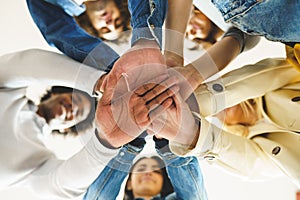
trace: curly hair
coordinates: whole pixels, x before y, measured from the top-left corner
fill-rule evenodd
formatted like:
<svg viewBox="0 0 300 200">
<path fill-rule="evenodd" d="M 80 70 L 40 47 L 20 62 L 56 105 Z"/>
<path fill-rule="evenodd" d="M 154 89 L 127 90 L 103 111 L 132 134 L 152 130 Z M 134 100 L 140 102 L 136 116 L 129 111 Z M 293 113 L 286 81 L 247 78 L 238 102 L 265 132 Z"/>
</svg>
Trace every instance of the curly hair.
<svg viewBox="0 0 300 200">
<path fill-rule="evenodd" d="M 48 99 L 54 94 L 70 93 L 77 92 L 82 94 L 89 99 L 89 100 L 91 104 L 91 109 L 86 119 L 73 126 L 69 128 L 64 131 L 58 130 L 54 130 L 51 132 L 55 134 L 70 135 L 76 136 L 78 135 L 86 130 L 87 130 L 93 127 L 93 124 L 95 116 L 95 110 L 97 103 L 97 102 L 96 98 L 94 98 L 90 97 L 87 93 L 80 90 L 75 89 L 66 87 L 58 86 L 54 86 L 49 90 L 48 90 L 46 94 L 41 98 L 40 102 L 42 102 Z"/>
</svg>

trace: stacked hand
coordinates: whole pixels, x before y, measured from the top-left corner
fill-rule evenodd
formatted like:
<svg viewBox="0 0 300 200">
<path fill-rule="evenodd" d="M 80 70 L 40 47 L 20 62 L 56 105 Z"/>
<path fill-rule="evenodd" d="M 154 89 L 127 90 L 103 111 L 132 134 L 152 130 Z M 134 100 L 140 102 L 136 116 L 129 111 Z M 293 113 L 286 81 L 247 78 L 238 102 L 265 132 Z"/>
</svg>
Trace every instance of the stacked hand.
<svg viewBox="0 0 300 200">
<path fill-rule="evenodd" d="M 96 115 L 96 121 L 99 137 L 113 147 L 119 147 L 131 141 L 140 135 L 143 131 L 148 130 L 148 133 L 186 144 L 190 144 L 193 137 L 187 136 L 195 133 L 199 128 L 195 127 L 194 119 L 188 106 L 179 93 L 179 88 L 183 85 L 187 88 L 188 84 L 183 84 L 185 79 L 182 75 L 175 70 L 170 71 L 164 63 L 164 59 L 157 45 L 150 41 L 146 42 L 142 40 L 143 44 L 137 44 L 122 56 L 115 64 L 112 70 L 105 78 L 101 88 L 103 95 L 97 106 Z M 183 90 L 184 100 L 192 93 L 192 87 L 187 90 Z"/>
</svg>

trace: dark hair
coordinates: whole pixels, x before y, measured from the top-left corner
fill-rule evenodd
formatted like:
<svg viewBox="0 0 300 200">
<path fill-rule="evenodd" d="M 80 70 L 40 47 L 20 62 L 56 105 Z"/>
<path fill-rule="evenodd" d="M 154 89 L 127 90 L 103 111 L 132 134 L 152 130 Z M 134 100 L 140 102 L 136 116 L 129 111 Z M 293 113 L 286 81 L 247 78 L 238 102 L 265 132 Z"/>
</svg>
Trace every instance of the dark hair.
<svg viewBox="0 0 300 200">
<path fill-rule="evenodd" d="M 159 165 L 161 169 L 163 178 L 163 185 L 162 189 L 160 193 L 161 198 L 163 198 L 170 194 L 174 192 L 174 191 L 173 187 L 169 178 L 166 170 L 164 161 L 159 157 L 157 156 L 154 156 L 148 158 L 152 159 L 153 159 L 158 162 Z M 131 178 L 133 168 L 141 161 L 141 160 L 146 159 L 149 157 L 143 157 L 139 159 L 133 164 L 133 165 L 130 170 L 129 176 L 126 183 L 125 187 L 124 196 L 123 200 L 134 200 L 134 198 L 132 190 L 128 190 L 127 187 L 128 182 Z"/>
<path fill-rule="evenodd" d="M 216 39 L 217 34 L 221 31 L 220 30 L 222 31 L 214 22 L 210 20 L 211 24 L 211 28 L 207 37 L 203 39 L 197 38 L 196 38 L 192 41 L 196 42 L 196 43 L 201 45 L 203 43 L 205 49 L 205 45 L 211 44 L 209 45 L 211 45 L 217 42 L 217 37 Z M 199 49 L 196 47 L 194 47 L 189 50 L 195 50 Z M 201 12 L 195 5 L 194 8 L 194 9 Z"/>
<path fill-rule="evenodd" d="M 89 99 L 89 100 L 91 104 L 91 109 L 86 119 L 73 126 L 69 128 L 65 131 L 63 132 L 59 130 L 53 130 L 53 133 L 57 133 L 65 135 L 71 135 L 76 136 L 88 129 L 93 127 L 93 124 L 95 116 L 95 110 L 97 103 L 96 99 L 91 97 L 90 96 L 90 95 L 83 91 L 71 88 L 59 86 L 54 86 L 49 90 L 48 90 L 46 94 L 41 98 L 40 102 L 42 102 L 48 99 L 54 94 L 70 93 L 77 92 L 82 94 Z"/>
<path fill-rule="evenodd" d="M 127 0 L 112 0 L 110 1 L 114 1 L 116 5 L 120 11 L 120 14 L 122 18 L 122 24 L 124 28 L 123 31 L 126 31 L 131 30 L 130 21 L 131 18 L 130 15 L 128 8 L 128 4 Z M 81 15 L 77 16 L 74 16 L 74 17 L 76 21 L 79 25 L 82 28 L 88 33 L 93 36 L 98 37 L 99 37 L 97 30 L 95 29 L 91 23 L 89 18 L 85 10 Z M 128 34 L 124 34 L 126 35 L 122 37 L 128 37 Z M 113 42 L 118 42 L 119 39 L 117 39 Z M 105 38 L 101 38 L 102 40 L 106 40 Z M 121 39 L 124 40 L 124 38 Z"/>
</svg>

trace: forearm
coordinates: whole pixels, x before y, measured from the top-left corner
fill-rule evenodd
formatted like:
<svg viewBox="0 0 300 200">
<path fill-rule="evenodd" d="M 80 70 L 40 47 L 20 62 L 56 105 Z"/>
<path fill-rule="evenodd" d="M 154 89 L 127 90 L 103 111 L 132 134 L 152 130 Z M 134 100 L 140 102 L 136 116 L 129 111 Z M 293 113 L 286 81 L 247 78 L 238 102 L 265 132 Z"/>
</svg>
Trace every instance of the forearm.
<svg viewBox="0 0 300 200">
<path fill-rule="evenodd" d="M 37 170 L 29 176 L 28 183 L 30 184 L 34 191 L 38 191 L 38 193 L 44 197 L 51 197 L 56 199 L 57 197 L 64 198 L 74 198 L 82 195 L 97 176 L 104 168 L 111 159 L 117 154 L 118 150 L 111 150 L 101 145 L 94 135 L 91 139 L 82 150 L 68 160 L 64 161 L 58 160 L 54 158 L 52 160 L 48 160 Z"/>
<path fill-rule="evenodd" d="M 185 67 L 191 68 L 194 72 L 194 76 L 198 76 L 197 81 L 198 79 L 197 85 L 194 86 L 194 88 L 197 88 L 202 82 L 203 81 L 222 70 L 223 69 L 239 54 L 240 50 L 239 44 L 234 38 L 230 37 L 225 37 L 220 41 L 216 43 L 211 47 L 199 58 L 188 65 Z"/>
<path fill-rule="evenodd" d="M 12 88 L 21 87 L 27 87 L 31 85 L 42 84 L 52 86 L 52 85 L 69 87 L 78 89 L 86 92 L 92 95 L 94 85 L 98 79 L 104 72 L 89 67 L 75 61 L 63 55 L 52 52 L 41 50 L 26 50 L 19 52 L 5 55 L 1 57 L 0 64 L 0 86 Z"/>
<path fill-rule="evenodd" d="M 126 145 L 121 148 L 117 156 L 112 159 L 105 167 L 104 169 L 93 183 L 89 187 L 83 199 L 85 200 L 98 199 L 115 199 L 119 192 L 123 181 L 128 174 L 133 162 L 134 158 L 140 153 L 142 149 L 131 145 Z"/>
<path fill-rule="evenodd" d="M 266 59 L 252 65 L 248 65 L 230 72 L 226 74 L 219 79 L 212 81 L 200 86 L 195 92 L 195 94 L 200 110 L 202 116 L 209 116 L 217 113 L 227 108 L 235 105 L 248 99 L 264 96 L 267 92 L 275 90 L 293 81 L 299 80 L 299 72 L 283 59 Z"/>
<path fill-rule="evenodd" d="M 171 144 L 171 150 L 182 155 L 197 156 L 198 158 L 205 159 L 209 164 L 213 164 L 229 172 L 239 176 L 250 178 L 260 178 L 268 176 L 268 170 L 272 171 L 272 169 L 276 171 L 272 162 L 255 142 L 252 140 L 244 137 L 238 136 L 220 129 L 203 118 L 201 120 L 201 128 L 199 136 L 196 147 L 193 149 L 189 149 L 187 150 L 184 146 L 180 146 L 176 144 Z"/>
<path fill-rule="evenodd" d="M 160 45 L 162 40 L 162 31 L 161 29 L 165 19 L 167 5 L 167 1 L 154 0 L 150 1 L 146 0 L 128 0 L 128 8 L 131 14 L 131 25 L 133 29 L 132 34 L 132 40 L 131 42 L 133 46 L 139 39 L 143 39 L 154 40 Z"/>
<path fill-rule="evenodd" d="M 34 21 L 40 30 L 45 39 L 50 45 L 54 45 L 56 47 L 65 54 L 74 59 L 80 62 L 83 62 L 88 65 L 103 71 L 109 71 L 113 63 L 119 58 L 118 54 L 114 51 L 99 38 L 94 37 L 85 32 L 76 22 L 74 18 L 65 13 L 62 9 L 58 7 L 48 3 L 42 0 L 27 0 L 28 7 L 31 15 Z"/>
<path fill-rule="evenodd" d="M 167 165 L 166 169 L 176 193 L 176 198 L 181 199 L 191 199 L 206 200 L 208 199 L 201 170 L 198 161 L 196 157 L 177 157 L 177 156 L 167 162 L 171 164 Z M 185 181 L 183 185 L 182 178 L 183 177 Z"/>
<path fill-rule="evenodd" d="M 60 7 L 67 13 L 71 16 L 75 15 L 76 16 L 80 15 L 81 14 L 85 11 L 85 7 L 82 0 L 44 0 L 52 4 Z"/>
<path fill-rule="evenodd" d="M 190 17 L 192 6 L 192 0 L 169 0 L 168 3 L 168 10 L 165 25 L 165 55 L 169 56 L 175 56 L 180 57 L 177 59 L 182 59 L 181 61 L 183 66 L 183 55 L 184 39 L 188 21 Z"/>
</svg>

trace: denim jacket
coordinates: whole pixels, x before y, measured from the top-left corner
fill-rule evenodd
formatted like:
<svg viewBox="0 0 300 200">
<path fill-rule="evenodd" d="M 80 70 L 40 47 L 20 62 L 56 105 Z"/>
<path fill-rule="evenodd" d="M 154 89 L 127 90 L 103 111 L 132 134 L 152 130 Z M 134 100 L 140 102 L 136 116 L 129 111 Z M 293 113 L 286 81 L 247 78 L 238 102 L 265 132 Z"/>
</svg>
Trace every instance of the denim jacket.
<svg viewBox="0 0 300 200">
<path fill-rule="evenodd" d="M 260 35 L 264 36 L 268 39 L 273 41 L 288 42 L 300 42 L 300 19 L 299 21 L 300 15 L 299 9 L 300 7 L 300 2 L 297 0 L 210 0 L 216 6 L 223 16 L 225 21 L 231 23 L 247 33 L 256 35 Z"/>
<path fill-rule="evenodd" d="M 41 0 L 27 0 L 27 4 L 31 15 L 34 21 L 40 30 L 44 38 L 50 45 L 55 47 L 68 56 L 78 61 L 107 72 L 110 71 L 114 63 L 119 57 L 119 55 L 99 38 L 91 36 L 82 29 L 76 22 L 72 16 L 82 13 L 86 8 L 68 0 L 47 0 L 48 2 Z M 167 5 L 166 1 L 154 0 L 150 10 L 149 2 L 148 0 L 144 2 L 137 0 L 129 0 L 129 9 L 132 15 L 131 17 L 131 21 L 134 31 L 133 29 L 132 45 L 138 40 L 143 38 L 148 39 L 155 39 L 160 42 L 161 42 L 162 33 L 161 28 L 164 21 Z"/>
<path fill-rule="evenodd" d="M 167 196 L 164 200 L 207 200 L 206 192 L 203 181 L 201 170 L 198 161 L 196 157 L 179 157 L 170 152 L 162 153 L 158 152 L 159 154 L 165 162 L 167 171 L 173 186 L 175 192 Z M 121 185 L 123 181 L 128 174 L 133 162 L 134 158 L 141 152 L 142 148 L 138 148 L 128 144 L 121 148 L 119 154 L 113 159 L 109 163 L 88 189 L 84 197 L 84 200 L 115 200 L 120 190 Z M 155 200 L 163 200 L 159 197 L 154 197 Z"/>
<path fill-rule="evenodd" d="M 132 44 L 133 44 L 138 40 L 143 38 L 146 39 L 154 39 L 161 45 L 162 36 L 162 32 L 161 28 L 162 28 L 167 10 L 167 5 L 168 1 L 164 0 L 128 0 L 128 8 L 131 14 L 131 25 L 133 29 Z M 72 16 L 75 15 L 77 16 L 82 13 L 85 9 L 84 5 L 77 5 L 74 1 L 66 0 L 45 0 L 64 9 L 66 12 Z"/>
<path fill-rule="evenodd" d="M 131 25 L 133 29 L 132 34 L 132 39 L 131 41 L 132 45 L 137 41 L 142 38 L 147 39 L 155 39 L 161 47 L 162 41 L 162 28 L 165 18 L 167 10 L 168 2 L 167 0 L 128 0 L 128 8 L 131 14 Z"/>
<path fill-rule="evenodd" d="M 67 14 L 62 9 L 47 2 L 43 0 L 27 0 L 27 4 L 31 15 L 34 21 L 40 30 L 42 34 L 45 39 L 51 46 L 55 46 L 62 52 L 68 56 L 78 61 L 104 71 L 110 71 L 113 64 L 120 56 L 111 48 L 107 45 L 99 38 L 94 37 L 90 35 L 86 32 L 78 25 L 73 17 Z"/>
</svg>

